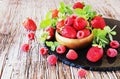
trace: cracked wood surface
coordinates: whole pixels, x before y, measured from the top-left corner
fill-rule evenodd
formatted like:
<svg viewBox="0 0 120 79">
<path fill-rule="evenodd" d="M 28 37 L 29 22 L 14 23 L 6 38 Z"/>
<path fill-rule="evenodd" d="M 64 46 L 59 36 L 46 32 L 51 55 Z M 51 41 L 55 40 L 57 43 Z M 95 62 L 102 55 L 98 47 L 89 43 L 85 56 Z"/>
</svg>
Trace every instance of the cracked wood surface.
<svg viewBox="0 0 120 79">
<path fill-rule="evenodd" d="M 32 46 L 30 52 L 28 53 L 24 53 L 20 50 L 20 46 L 24 43 L 28 42 L 27 41 L 26 35 L 28 32 L 23 28 L 22 23 L 26 18 L 27 17 L 34 19 L 38 27 L 39 27 L 39 23 L 45 16 L 46 12 L 50 9 L 54 9 L 59 6 L 59 2 L 63 1 L 67 4 L 75 2 L 79 0 L 0 0 L 0 79 L 79 79 L 76 72 L 77 72 L 78 69 L 76 68 L 67 66 L 60 62 L 58 62 L 56 66 L 51 66 L 47 64 L 46 59 L 47 56 L 43 56 L 45 57 L 39 55 L 39 49 L 41 46 L 42 45 L 38 44 L 38 40 L 36 38 L 34 42 L 29 42 Z M 97 11 L 97 12 L 101 14 L 105 17 L 120 20 L 120 0 L 81 0 L 79 1 L 83 1 L 88 4 L 92 5 L 93 9 Z M 103 72 L 95 71 L 88 71 L 87 76 L 84 78 L 82 79 L 120 79 L 120 71 Z"/>
</svg>

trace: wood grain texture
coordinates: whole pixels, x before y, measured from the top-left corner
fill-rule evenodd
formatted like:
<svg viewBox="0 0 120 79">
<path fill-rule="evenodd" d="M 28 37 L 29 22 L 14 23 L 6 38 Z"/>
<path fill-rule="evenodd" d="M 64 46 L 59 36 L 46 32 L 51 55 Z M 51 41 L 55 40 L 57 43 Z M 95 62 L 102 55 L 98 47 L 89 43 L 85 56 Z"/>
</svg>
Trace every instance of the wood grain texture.
<svg viewBox="0 0 120 79">
<path fill-rule="evenodd" d="M 55 66 L 51 66 L 46 62 L 47 56 L 40 56 L 39 53 L 39 49 L 41 46 L 42 45 L 38 44 L 38 40 L 36 37 L 34 42 L 27 41 L 27 39 L 26 35 L 28 32 L 23 28 L 22 23 L 27 17 L 33 18 L 39 28 L 39 26 L 40 21 L 45 17 L 45 15 L 48 10 L 57 8 L 60 2 L 63 1 L 67 4 L 70 4 L 75 2 L 79 0 L 33 0 L 0 0 L 0 79 L 80 79 L 77 75 L 77 68 L 70 67 L 58 61 L 57 65 Z M 92 5 L 93 9 L 97 11 L 97 13 L 99 13 L 103 15 L 104 17 L 111 18 L 115 19 L 120 20 L 120 0 L 80 0 L 86 3 Z M 81 79 L 120 79 L 120 71 L 105 72 L 93 71 L 88 71 L 86 77 Z M 32 47 L 31 48 L 29 52 L 30 53 L 25 53 L 20 50 L 20 46 L 24 43 L 30 43 Z"/>
</svg>

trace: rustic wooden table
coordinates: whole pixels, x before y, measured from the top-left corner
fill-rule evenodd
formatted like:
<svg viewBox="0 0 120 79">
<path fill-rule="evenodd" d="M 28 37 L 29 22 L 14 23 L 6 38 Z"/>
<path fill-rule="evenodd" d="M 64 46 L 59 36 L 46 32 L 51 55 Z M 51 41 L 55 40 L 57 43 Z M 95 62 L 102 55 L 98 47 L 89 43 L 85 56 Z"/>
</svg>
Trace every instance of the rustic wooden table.
<svg viewBox="0 0 120 79">
<path fill-rule="evenodd" d="M 22 23 L 26 18 L 27 17 L 34 19 L 37 24 L 38 28 L 39 26 L 40 20 L 44 18 L 47 11 L 52 8 L 53 9 L 59 6 L 59 2 L 63 1 L 67 4 L 76 2 L 78 0 L 0 0 L 0 79 L 79 79 L 76 72 L 79 69 L 62 64 L 64 63 L 58 62 L 56 66 L 51 66 L 47 64 L 46 59 L 47 56 L 43 56 L 45 57 L 39 55 L 39 49 L 41 45 L 37 43 L 37 39 L 34 41 L 29 43 L 33 44 L 32 45 L 32 47 L 29 53 L 23 53 L 21 50 L 20 52 L 20 47 L 23 43 L 27 42 L 26 37 L 27 31 L 23 28 Z M 115 19 L 120 20 L 120 0 L 81 0 L 79 1 L 83 1 L 88 4 L 92 5 L 93 9 L 104 16 L 104 17 L 111 18 Z M 87 76 L 84 78 L 82 79 L 120 79 L 120 71 L 103 72 L 97 71 L 88 71 Z"/>
</svg>

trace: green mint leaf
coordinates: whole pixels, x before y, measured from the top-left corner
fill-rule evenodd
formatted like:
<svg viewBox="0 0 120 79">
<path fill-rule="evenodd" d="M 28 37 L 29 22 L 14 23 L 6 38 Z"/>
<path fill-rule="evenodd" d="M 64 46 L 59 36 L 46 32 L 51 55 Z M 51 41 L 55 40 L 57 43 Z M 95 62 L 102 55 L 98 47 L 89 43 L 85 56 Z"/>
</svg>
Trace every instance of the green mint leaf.
<svg viewBox="0 0 120 79">
<path fill-rule="evenodd" d="M 60 45 L 58 41 L 57 43 L 55 40 L 54 45 L 56 47 Z"/>
<path fill-rule="evenodd" d="M 110 41 L 114 40 L 113 39 L 112 35 L 110 34 L 108 34 Z"/>
<path fill-rule="evenodd" d="M 43 42 L 46 40 L 49 35 L 47 32 L 45 32 L 40 35 L 40 40 Z"/>
<path fill-rule="evenodd" d="M 116 31 L 112 31 L 111 33 L 110 31 L 110 34 L 115 35 L 117 34 Z"/>
<path fill-rule="evenodd" d="M 104 29 L 105 30 L 109 33 L 111 30 L 112 29 L 108 26 L 105 26 Z"/>
<path fill-rule="evenodd" d="M 64 2 L 62 2 L 60 3 L 59 12 L 64 13 L 65 13 L 65 6 Z"/>
<path fill-rule="evenodd" d="M 54 29 L 56 26 L 56 24 L 58 20 L 58 18 L 55 18 L 51 20 L 51 25 Z"/>
<path fill-rule="evenodd" d="M 93 9 L 92 8 L 90 5 L 85 5 L 85 7 L 83 9 L 84 11 L 89 12 Z"/>
<path fill-rule="evenodd" d="M 52 17 L 52 11 L 48 11 L 50 12 L 47 12 L 46 17 L 46 19 L 51 19 Z"/>
<path fill-rule="evenodd" d="M 40 23 L 40 28 L 44 28 L 48 27 L 51 23 L 51 19 L 44 19 L 46 20 L 42 20 Z"/>
<path fill-rule="evenodd" d="M 46 41 L 46 45 L 49 47 L 53 46 L 55 44 L 51 41 Z"/>
<path fill-rule="evenodd" d="M 51 45 L 51 50 L 54 51 L 56 47 L 53 45 L 52 47 Z"/>
</svg>

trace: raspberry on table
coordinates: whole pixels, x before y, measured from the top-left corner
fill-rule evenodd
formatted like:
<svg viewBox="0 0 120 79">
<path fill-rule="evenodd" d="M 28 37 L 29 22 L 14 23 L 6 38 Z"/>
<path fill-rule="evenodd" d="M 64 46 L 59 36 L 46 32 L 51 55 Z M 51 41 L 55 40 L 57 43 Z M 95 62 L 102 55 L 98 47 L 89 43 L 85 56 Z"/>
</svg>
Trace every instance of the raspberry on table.
<svg viewBox="0 0 120 79">
<path fill-rule="evenodd" d="M 65 53 L 66 49 L 66 47 L 62 45 L 58 45 L 60 46 L 57 46 L 56 51 L 58 54 L 62 54 Z"/>
<path fill-rule="evenodd" d="M 117 56 L 118 53 L 116 49 L 110 48 L 107 50 L 107 56 L 112 58 Z"/>
<path fill-rule="evenodd" d="M 114 40 L 110 42 L 110 46 L 113 48 L 118 48 L 120 45 L 118 41 Z"/>
<path fill-rule="evenodd" d="M 21 46 L 21 50 L 24 52 L 28 52 L 30 48 L 29 44 L 24 44 Z"/>
<path fill-rule="evenodd" d="M 44 47 L 42 47 L 39 49 L 39 53 L 42 55 L 44 55 L 48 53 L 48 49 Z"/>
<path fill-rule="evenodd" d="M 57 62 L 57 57 L 54 55 L 49 55 L 47 58 L 47 62 L 51 65 L 55 65 Z"/>
<path fill-rule="evenodd" d="M 80 68 L 77 73 L 78 75 L 78 77 L 82 78 L 86 76 L 87 72 L 85 69 Z"/>
<path fill-rule="evenodd" d="M 70 60 L 76 60 L 78 58 L 78 54 L 76 53 L 77 52 L 72 49 L 70 49 L 66 55 L 66 58 Z"/>
<path fill-rule="evenodd" d="M 36 35 L 32 32 L 28 33 L 28 39 L 30 40 L 34 40 L 35 36 Z"/>
</svg>

